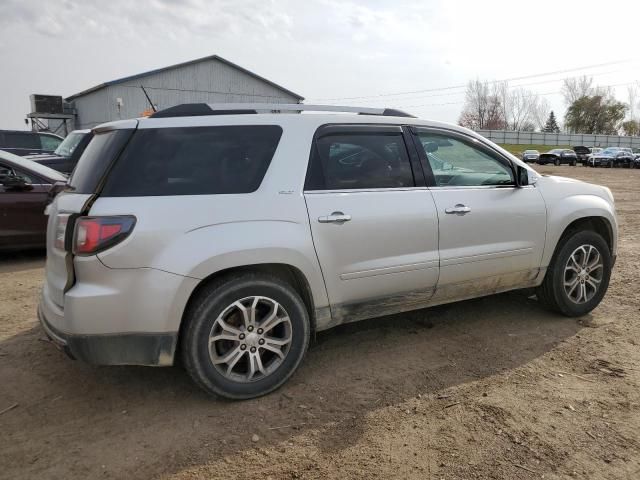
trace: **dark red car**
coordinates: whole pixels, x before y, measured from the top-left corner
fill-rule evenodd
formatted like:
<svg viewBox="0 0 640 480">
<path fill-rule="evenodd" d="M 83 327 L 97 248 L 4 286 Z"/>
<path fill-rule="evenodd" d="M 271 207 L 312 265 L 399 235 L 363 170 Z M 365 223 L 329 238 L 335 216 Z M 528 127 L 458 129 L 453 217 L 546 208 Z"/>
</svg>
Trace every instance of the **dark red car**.
<svg viewBox="0 0 640 480">
<path fill-rule="evenodd" d="M 47 205 L 56 194 L 63 189 L 67 179 L 66 176 L 50 168 L 10 153 L 0 150 L 0 250 L 11 250 L 44 247 L 46 243 L 46 237 L 47 217 L 44 212 Z"/>
</svg>

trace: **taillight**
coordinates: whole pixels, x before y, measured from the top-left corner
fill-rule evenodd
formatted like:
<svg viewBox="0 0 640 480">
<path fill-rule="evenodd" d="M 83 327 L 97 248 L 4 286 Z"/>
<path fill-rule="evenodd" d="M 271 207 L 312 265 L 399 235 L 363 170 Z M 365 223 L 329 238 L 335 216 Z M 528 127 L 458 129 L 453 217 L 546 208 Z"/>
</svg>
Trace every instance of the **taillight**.
<svg viewBox="0 0 640 480">
<path fill-rule="evenodd" d="M 132 231 L 135 224 L 135 217 L 131 216 L 106 216 L 102 217 L 80 217 L 76 220 L 75 225 L 73 248 L 74 255 L 92 255 L 104 250 L 110 248 L 124 240 Z"/>
<path fill-rule="evenodd" d="M 65 250 L 65 244 L 66 232 L 70 214 L 58 214 L 56 220 L 54 235 L 54 247 L 60 250 Z"/>
</svg>

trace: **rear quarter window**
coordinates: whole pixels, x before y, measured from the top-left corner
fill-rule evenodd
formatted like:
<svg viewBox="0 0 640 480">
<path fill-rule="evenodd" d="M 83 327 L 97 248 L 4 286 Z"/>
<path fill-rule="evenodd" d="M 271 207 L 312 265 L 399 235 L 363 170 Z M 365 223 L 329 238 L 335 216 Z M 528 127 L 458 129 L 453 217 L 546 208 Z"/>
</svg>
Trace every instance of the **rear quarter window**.
<svg viewBox="0 0 640 480">
<path fill-rule="evenodd" d="M 115 197 L 126 196 L 153 196 L 227 194 L 249 193 L 258 189 L 272 160 L 282 134 L 281 127 L 273 125 L 230 126 L 141 129 L 137 130 L 107 178 L 102 195 Z"/>
</svg>

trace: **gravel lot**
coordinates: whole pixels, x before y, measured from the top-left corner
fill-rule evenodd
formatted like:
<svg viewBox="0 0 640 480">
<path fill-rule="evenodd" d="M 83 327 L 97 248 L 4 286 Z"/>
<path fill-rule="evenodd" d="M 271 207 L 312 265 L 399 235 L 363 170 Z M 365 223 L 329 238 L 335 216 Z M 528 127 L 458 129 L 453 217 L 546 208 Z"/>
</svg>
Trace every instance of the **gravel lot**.
<svg viewBox="0 0 640 480">
<path fill-rule="evenodd" d="M 609 291 L 603 303 L 591 315 L 575 321 L 549 313 L 519 292 L 345 326 L 318 335 L 301 369 L 285 387 L 262 399 L 236 403 L 209 398 L 192 385 L 180 368 L 92 367 L 68 359 L 47 342 L 35 318 L 36 299 L 43 281 L 42 253 L 0 258 L 0 421 L 0 478 L 15 479 L 158 478 L 171 479 L 254 478 L 399 478 L 526 479 L 541 478 L 640 479 L 640 170 L 541 166 L 541 172 L 559 174 L 608 185 L 615 195 L 620 223 L 620 251 Z"/>
</svg>

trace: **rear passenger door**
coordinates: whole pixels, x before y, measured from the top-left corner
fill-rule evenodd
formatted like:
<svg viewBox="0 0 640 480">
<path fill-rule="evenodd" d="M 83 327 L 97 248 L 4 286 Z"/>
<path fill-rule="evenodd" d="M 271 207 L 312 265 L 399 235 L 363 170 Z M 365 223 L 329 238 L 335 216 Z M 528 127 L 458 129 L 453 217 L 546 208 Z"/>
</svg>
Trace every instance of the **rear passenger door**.
<svg viewBox="0 0 640 480">
<path fill-rule="evenodd" d="M 405 140 L 412 141 L 399 126 L 328 125 L 319 129 L 314 140 L 305 188 L 305 196 L 314 243 L 325 279 L 334 322 L 340 323 L 426 306 L 434 291 L 438 277 L 438 226 L 436 209 L 431 195 L 427 188 L 414 150 L 408 150 Z"/>
<path fill-rule="evenodd" d="M 525 286 L 537 275 L 542 256 L 546 232 L 546 209 L 544 201 L 535 185 L 517 187 L 510 160 L 476 139 L 461 133 L 442 129 L 413 128 L 416 142 L 436 206 L 439 219 L 440 276 L 434 302 L 454 300 L 473 297 Z"/>
</svg>

